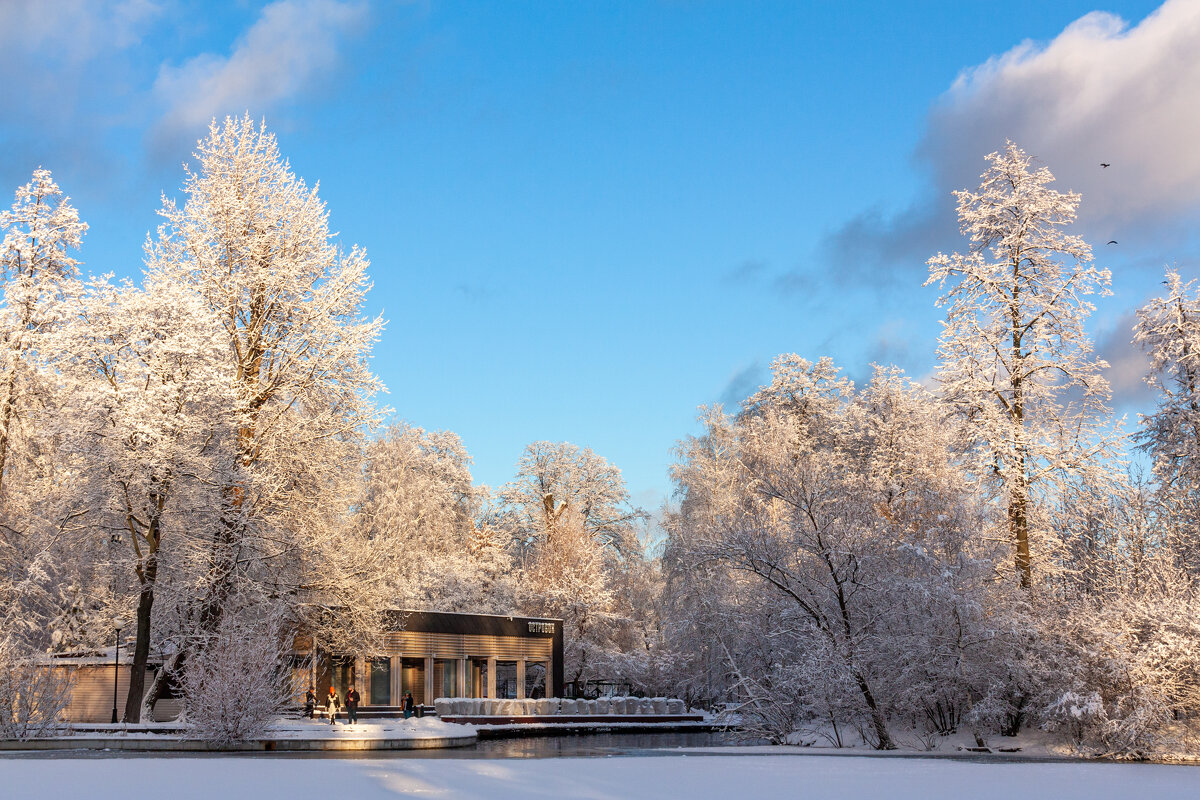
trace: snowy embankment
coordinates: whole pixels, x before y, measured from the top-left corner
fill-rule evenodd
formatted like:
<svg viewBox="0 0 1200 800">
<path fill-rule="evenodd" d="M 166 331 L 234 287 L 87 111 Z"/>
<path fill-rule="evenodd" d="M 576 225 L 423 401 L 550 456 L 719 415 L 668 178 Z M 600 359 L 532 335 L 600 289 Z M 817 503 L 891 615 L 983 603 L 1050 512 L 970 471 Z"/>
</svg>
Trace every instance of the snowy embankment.
<svg viewBox="0 0 1200 800">
<path fill-rule="evenodd" d="M 380 719 L 364 720 L 352 725 L 345 724 L 344 717 L 333 725 L 317 719 L 281 720 L 269 725 L 263 736 L 250 742 L 239 742 L 223 747 L 211 746 L 190 736 L 186 728 L 174 723 L 152 723 L 144 725 L 96 724 L 74 726 L 56 737 L 18 742 L 0 741 L 0 750 L 89 749 L 156 750 L 344 750 L 411 749 L 467 746 L 476 742 L 476 730 L 471 726 L 443 722 L 434 718 Z"/>
<path fill-rule="evenodd" d="M 928 734 L 916 729 L 892 725 L 896 749 L 882 751 L 865 742 L 853 731 L 841 731 L 841 746 L 834 745 L 839 738 L 830 726 L 812 726 L 793 732 L 786 745 L 733 745 L 721 748 L 723 753 L 754 754 L 788 754 L 846 756 L 911 757 L 915 756 L 932 758 L 959 757 L 978 759 L 987 758 L 998 760 L 1142 761 L 1169 764 L 1200 764 L 1200 756 L 1184 747 L 1168 747 L 1134 757 L 1128 753 L 1106 751 L 1073 742 L 1060 732 L 1051 732 L 1033 728 L 1024 729 L 1014 736 L 989 735 L 981 748 L 969 732 L 961 730 L 949 735 Z M 1193 741 L 1197 738 L 1194 728 L 1177 731 L 1179 741 Z"/>
<path fill-rule="evenodd" d="M 130 795 L 132 775 L 140 786 L 168 787 L 173 800 L 219 797 L 289 798 L 310 797 L 347 797 L 368 800 L 415 796 L 458 798 L 587 798 L 591 800 L 631 800 L 682 797 L 694 800 L 758 797 L 838 798 L 844 800 L 971 798 L 975 800 L 1011 800 L 1015 797 L 1067 800 L 1127 797 L 1192 797 L 1200 790 L 1200 770 L 1189 767 L 1136 764 L 1074 763 L 985 764 L 914 759 L 896 760 L 813 757 L 704 755 L 649 758 L 562 759 L 357 759 L 353 760 L 232 758 L 139 759 L 134 770 L 122 759 L 64 759 L 48 764 L 41 760 L 0 759 L 0 783 L 8 796 L 25 800 L 61 797 L 87 797 L 96 800 L 123 800 Z"/>
<path fill-rule="evenodd" d="M 472 738 L 475 731 L 472 726 L 444 722 L 432 717 L 415 718 L 406 719 L 378 719 L 362 720 L 352 725 L 345 724 L 344 717 L 332 726 L 326 721 L 297 720 L 281 721 L 268 727 L 266 737 L 274 740 L 315 739 L 374 739 L 407 740 L 446 738 Z"/>
</svg>

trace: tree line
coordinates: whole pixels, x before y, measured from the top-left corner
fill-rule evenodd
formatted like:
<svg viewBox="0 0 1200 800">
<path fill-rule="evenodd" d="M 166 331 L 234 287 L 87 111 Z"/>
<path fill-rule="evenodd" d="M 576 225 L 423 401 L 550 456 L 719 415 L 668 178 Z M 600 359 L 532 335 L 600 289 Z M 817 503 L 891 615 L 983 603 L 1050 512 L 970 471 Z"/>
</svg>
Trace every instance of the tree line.
<svg viewBox="0 0 1200 800">
<path fill-rule="evenodd" d="M 1111 413 L 1109 389 L 1085 328 L 1095 297 L 1109 292 L 1110 275 L 1072 228 L 1081 197 L 1052 189 L 1052 173 L 1012 143 L 989 155 L 979 188 L 956 193 L 965 249 L 927 262 L 945 312 L 936 377 L 925 386 L 886 364 L 858 387 L 829 358 L 777 357 L 770 381 L 734 409 L 703 408 L 699 434 L 680 441 L 671 474 L 675 489 L 653 548 L 650 515 L 633 504 L 618 468 L 589 449 L 553 441 L 530 443 L 506 486 L 476 485 L 469 455 L 457 435 L 388 419 L 369 360 L 385 322 L 365 315 L 369 258 L 331 235 L 319 193 L 294 174 L 269 131 L 246 117 L 213 123 L 184 176 L 183 205 L 164 197 L 139 283 L 83 274 L 78 257 L 87 227 L 46 170 L 38 169 L 0 218 L 3 295 L 0 323 L 0 668 L 106 647 L 118 622 L 132 630 L 134 677 L 124 718 L 139 721 L 170 681 L 183 688 L 190 719 L 203 721 L 213 675 L 245 675 L 269 686 L 296 630 L 310 631 L 325 651 L 373 655 L 381 646 L 387 609 L 414 608 L 562 617 L 566 622 L 566 679 L 610 678 L 711 708 L 731 708 L 746 731 L 781 742 L 815 736 L 888 748 L 964 729 L 980 742 L 1038 725 L 1111 753 L 1148 753 L 1195 745 L 1189 724 L 1200 693 L 1196 527 L 1200 506 L 1200 289 L 1168 270 L 1164 294 L 1141 307 L 1132 339 L 1149 353 L 1158 406 L 1129 431 Z M 0 705 L 30 716 L 29 691 L 0 684 Z M 139 685 L 145 664 L 162 662 L 149 686 Z"/>
<path fill-rule="evenodd" d="M 147 239 L 140 283 L 82 274 L 78 257 L 87 227 L 47 170 L 38 168 L 1 217 L 3 297 L 0 315 L 0 671 L 16 674 L 41 654 L 80 654 L 112 645 L 117 626 L 132 634 L 132 681 L 122 718 L 137 723 L 171 683 L 183 689 L 193 722 L 209 712 L 210 673 L 241 675 L 241 683 L 277 684 L 279 661 L 261 653 L 288 654 L 295 631 L 309 631 L 327 652 L 369 655 L 380 651 L 387 610 L 398 608 L 515 612 L 562 617 L 567 621 L 568 677 L 581 680 L 619 668 L 644 622 L 635 587 L 648 568 L 638 533 L 644 513 L 632 506 L 618 469 L 586 448 L 541 441 L 527 447 L 512 483 L 494 491 L 473 484 L 469 457 L 457 436 L 385 421 L 369 359 L 385 323 L 362 312 L 370 285 L 366 251 L 337 242 L 318 192 L 294 174 L 269 131 L 246 117 L 213 124 L 184 177 L 182 205 L 163 197 L 160 228 Z M 25 680 L 12 680 L 0 708 L 22 708 Z M 146 664 L 162 662 L 149 686 L 143 685 Z"/>
<path fill-rule="evenodd" d="M 979 745 L 1032 725 L 1057 731 L 1078 745 L 1124 755 L 1196 749 L 1191 721 L 1200 700 L 1200 631 L 1197 627 L 1195 493 L 1200 422 L 1196 377 L 1198 289 L 1168 270 L 1165 294 L 1140 308 L 1132 338 L 1152 356 L 1148 380 L 1158 391 L 1157 409 L 1129 431 L 1111 414 L 1109 386 L 1084 328 L 1095 296 L 1109 293 L 1110 272 L 1095 265 L 1089 244 L 1071 231 L 1081 197 L 1054 190 L 1050 171 L 1012 143 L 989 155 L 979 188 L 955 193 L 965 251 L 931 257 L 928 283 L 941 287 L 945 312 L 936 374 L 929 388 L 884 365 L 861 388 L 845 378 L 829 359 L 777 358 L 771 381 L 730 414 L 717 407 L 703 413 L 703 434 L 682 441 L 674 476 L 681 504 L 669 520 L 664 560 L 670 639 L 689 642 L 683 689 L 709 702 L 735 698 L 748 727 L 776 741 L 823 736 L 840 745 L 848 736 L 884 750 L 958 730 L 970 730 Z"/>
</svg>

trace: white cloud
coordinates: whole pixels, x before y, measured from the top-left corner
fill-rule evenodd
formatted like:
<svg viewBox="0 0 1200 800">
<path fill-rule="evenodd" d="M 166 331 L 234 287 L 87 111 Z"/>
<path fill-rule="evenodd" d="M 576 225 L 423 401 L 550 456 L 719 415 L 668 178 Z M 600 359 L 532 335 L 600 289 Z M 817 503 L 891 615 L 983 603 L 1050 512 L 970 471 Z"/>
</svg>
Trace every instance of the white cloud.
<svg viewBox="0 0 1200 800">
<path fill-rule="evenodd" d="M 304 90 L 337 64 L 340 38 L 361 23 L 367 13 L 364 3 L 330 0 L 280 0 L 265 7 L 257 21 L 238 39 L 228 56 L 204 53 L 175 66 L 163 64 L 154 85 L 154 94 L 166 108 L 152 135 L 159 146 L 183 135 L 198 138 L 212 118 L 243 113 L 259 114 Z"/>
<path fill-rule="evenodd" d="M 153 0 L 126 0 L 114 3 L 102 3 L 91 0 L 41 0 L 41 2 L 0 2 L 0 44 L 7 50 L 29 54 L 36 53 L 53 62 L 82 63 L 105 51 L 120 50 L 140 42 L 149 24 L 162 13 L 162 6 Z"/>
<path fill-rule="evenodd" d="M 0 94 L 5 99 L 0 111 L 0 138 L 5 156 L 0 164 L 0 183 L 8 187 L 25 182 L 38 165 L 108 184 L 121 169 L 118 158 L 103 145 L 110 132 L 141 123 L 144 116 L 135 65 L 142 50 L 136 46 L 149 36 L 165 17 L 162 3 L 145 0 L 126 0 L 122 2 L 96 2 L 92 0 L 42 0 L 38 2 L 0 1 Z"/>
<path fill-rule="evenodd" d="M 1109 13 L 1094 12 L 1076 20 L 1048 43 L 1025 42 L 961 73 L 930 112 L 924 137 L 916 149 L 917 161 L 931 174 L 931 188 L 898 213 L 883 213 L 877 207 L 866 209 L 824 237 L 819 251 L 824 261 L 840 270 L 848 283 L 910 281 L 926 272 L 925 259 L 938 250 L 960 247 L 951 190 L 976 187 L 987 155 L 1011 139 L 1050 168 L 1057 179 L 1055 189 L 1081 192 L 1079 231 L 1098 245 L 1116 238 L 1122 256 L 1161 264 L 1165 252 L 1179 258 L 1179 246 L 1195 235 L 1194 218 L 1200 206 L 1200 8 L 1197 0 L 1170 0 L 1135 26 Z"/>
<path fill-rule="evenodd" d="M 1081 220 L 1090 228 L 1116 230 L 1131 224 L 1167 225 L 1200 207 L 1200 147 L 1195 146 L 1200 129 L 1200 4 L 1192 0 L 1170 0 L 1133 28 L 1115 15 L 1097 11 L 1080 18 L 1044 46 L 1029 41 L 962 73 L 930 116 L 928 132 L 918 152 L 934 167 L 939 188 L 972 187 L 983 166 L 982 156 L 1010 138 L 1052 168 L 1060 187 L 1082 192 Z"/>
<path fill-rule="evenodd" d="M 1119 411 L 1130 406 L 1143 406 L 1154 398 L 1154 392 L 1143 378 L 1150 373 L 1150 363 L 1148 355 L 1133 342 L 1133 328 L 1137 321 L 1134 312 L 1127 312 L 1118 319 L 1112 328 L 1099 336 L 1096 345 L 1096 355 L 1109 363 L 1109 369 L 1104 373 L 1112 389 L 1114 405 Z"/>
</svg>

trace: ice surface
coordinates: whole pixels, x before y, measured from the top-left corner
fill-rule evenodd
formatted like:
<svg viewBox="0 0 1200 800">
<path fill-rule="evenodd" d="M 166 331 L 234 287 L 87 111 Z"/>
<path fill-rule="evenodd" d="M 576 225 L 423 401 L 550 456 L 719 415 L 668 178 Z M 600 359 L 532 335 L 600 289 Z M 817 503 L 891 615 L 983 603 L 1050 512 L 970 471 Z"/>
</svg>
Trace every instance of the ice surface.
<svg viewBox="0 0 1200 800">
<path fill-rule="evenodd" d="M 1099 763 L 972 763 L 959 761 L 775 755 L 672 755 L 661 757 L 509 759 L 353 759 L 245 757 L 225 758 L 0 759 L 0 796 L 17 800 L 66 797 L 121 800 L 149 791 L 178 800 L 197 798 L 351 798 L 361 800 L 418 796 L 436 798 L 587 798 L 591 800 L 631 800 L 682 797 L 692 800 L 740 798 L 836 798 L 848 800 L 969 798 L 973 800 L 1139 798 L 1180 798 L 1200 796 L 1200 769 L 1183 766 Z"/>
</svg>

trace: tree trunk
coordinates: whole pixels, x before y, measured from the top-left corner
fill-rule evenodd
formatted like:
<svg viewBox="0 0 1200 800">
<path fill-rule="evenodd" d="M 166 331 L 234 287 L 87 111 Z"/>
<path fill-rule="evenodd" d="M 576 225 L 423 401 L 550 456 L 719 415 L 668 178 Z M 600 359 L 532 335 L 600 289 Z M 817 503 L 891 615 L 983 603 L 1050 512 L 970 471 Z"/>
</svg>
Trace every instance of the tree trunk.
<svg viewBox="0 0 1200 800">
<path fill-rule="evenodd" d="M 5 386 L 5 398 L 0 407 L 0 489 L 3 489 L 7 458 L 11 445 L 11 430 L 16 398 L 16 387 L 18 360 L 21 356 L 21 348 L 13 348 L 12 353 L 13 362 L 11 371 Z"/>
<path fill-rule="evenodd" d="M 156 672 L 154 680 L 149 691 L 145 694 L 139 715 L 144 711 L 147 715 L 165 691 L 167 680 L 184 667 L 186 650 L 180 649 Z"/>
<path fill-rule="evenodd" d="M 151 493 L 151 512 L 144 539 L 147 550 L 144 557 L 138 543 L 138 531 L 131 511 L 127 521 L 138 559 L 135 569 L 139 583 L 139 598 L 137 612 L 134 657 L 131 666 L 130 680 L 123 722 L 141 723 L 144 695 L 144 682 L 150 647 L 152 612 L 158 567 L 157 554 L 161 541 L 162 530 L 161 521 L 168 495 L 166 490 L 161 488 Z"/>
<path fill-rule="evenodd" d="M 1015 565 L 1022 589 L 1029 589 L 1032 585 L 1031 555 L 1028 534 L 1029 483 L 1027 447 L 1024 438 L 1024 375 L 1023 330 L 1019 304 L 1020 290 L 1020 267 L 1022 256 L 1018 251 L 1013 258 L 1013 295 L 1011 311 L 1012 337 L 1012 363 L 1010 370 L 1012 393 L 1011 418 L 1016 447 L 1016 463 L 1011 472 L 1008 517 L 1015 548 Z"/>
<path fill-rule="evenodd" d="M 1032 586 L 1031 556 L 1028 526 L 1028 487 L 1023 458 L 1022 458 L 1015 476 L 1010 496 L 1008 512 L 1010 529 L 1015 545 L 1015 565 L 1020 581 L 1021 588 L 1028 589 Z"/>
<path fill-rule="evenodd" d="M 870 712 L 872 723 L 878 739 L 877 750 L 896 750 L 896 745 L 891 737 L 883 714 L 876 702 L 865 678 L 861 673 L 855 672 L 855 679 L 859 687 L 865 702 Z"/>
<path fill-rule="evenodd" d="M 6 460 L 9 447 L 9 432 L 11 423 L 13 398 L 13 382 L 9 381 L 7 396 L 2 407 L 3 411 L 0 415 L 0 489 L 3 488 Z"/>
<path fill-rule="evenodd" d="M 5 391 L 6 397 L 2 407 L 2 418 L 0 418 L 0 489 L 2 489 L 12 438 L 12 426 L 15 406 L 17 401 L 16 386 L 19 365 L 28 346 L 23 337 L 30 329 L 35 315 L 32 307 L 28 302 L 22 307 L 20 323 L 21 334 L 17 338 L 11 350 L 12 360 L 10 373 L 6 382 Z M 32 266 L 28 274 L 31 280 L 34 274 Z M 20 273 L 24 278 L 25 272 L 23 268 Z"/>
<path fill-rule="evenodd" d="M 196 621 L 190 637 L 179 643 L 179 649 L 157 674 L 143 705 L 145 709 L 151 708 L 165 690 L 167 681 L 173 676 L 180 682 L 188 663 L 188 653 L 192 648 L 203 647 L 208 637 L 216 631 L 223 615 L 225 601 L 232 589 L 232 573 L 236 563 L 231 546 L 233 521 L 223 516 L 214 535 L 210 564 L 210 580 L 204 595 L 193 608 L 188 617 Z"/>
<path fill-rule="evenodd" d="M 154 599 L 154 592 L 157 569 L 157 558 L 153 554 L 148 561 L 141 584 L 137 612 L 135 649 L 131 667 L 129 686 L 123 721 L 131 723 L 141 723 L 142 705 L 145 685 L 144 681 L 150 647 L 151 615 Z"/>
</svg>

